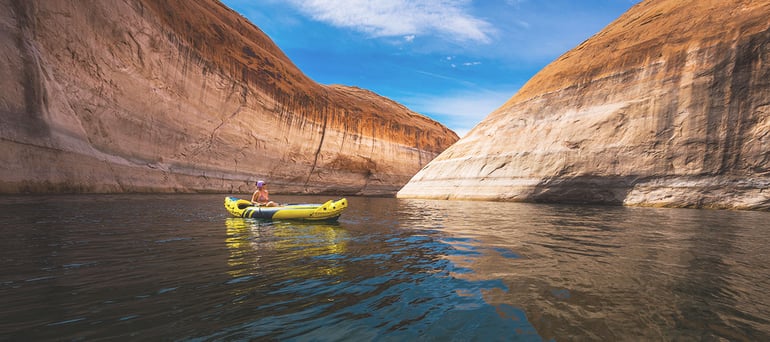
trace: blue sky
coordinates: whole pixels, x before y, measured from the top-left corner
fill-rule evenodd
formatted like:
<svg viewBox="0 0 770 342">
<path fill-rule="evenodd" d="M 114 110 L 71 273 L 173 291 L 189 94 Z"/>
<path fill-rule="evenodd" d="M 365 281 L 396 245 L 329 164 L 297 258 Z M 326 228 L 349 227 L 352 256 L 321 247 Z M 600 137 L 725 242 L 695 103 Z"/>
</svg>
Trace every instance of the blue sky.
<svg viewBox="0 0 770 342">
<path fill-rule="evenodd" d="M 552 61 L 602 29 L 639 1 L 629 0 L 336 0 L 221 0 L 228 6 L 243 15 L 267 34 L 307 76 L 322 84 L 342 84 L 364 88 L 401 103 L 413 110 L 437 120 L 462 136 L 491 112 L 500 106 L 537 72 Z"/>
</svg>

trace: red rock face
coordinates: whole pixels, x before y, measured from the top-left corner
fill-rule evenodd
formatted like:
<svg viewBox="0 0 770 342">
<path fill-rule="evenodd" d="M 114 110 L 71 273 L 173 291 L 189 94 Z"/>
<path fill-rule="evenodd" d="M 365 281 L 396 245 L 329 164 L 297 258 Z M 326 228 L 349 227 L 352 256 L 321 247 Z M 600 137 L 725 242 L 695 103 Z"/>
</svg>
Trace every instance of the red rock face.
<svg viewBox="0 0 770 342">
<path fill-rule="evenodd" d="M 503 106 L 492 113 L 467 135 L 421 170 L 399 193 L 398 197 L 456 198 L 546 202 L 600 203 L 655 206 L 766 209 L 770 208 L 770 37 L 770 1 L 705 1 L 655 0 L 638 4 L 596 35 L 554 61 L 535 76 Z"/>
<path fill-rule="evenodd" d="M 5 162 L 0 168 L 0 193 L 36 192 L 218 191 L 249 192 L 257 178 L 269 181 L 275 193 L 334 193 L 386 195 L 395 193 L 415 173 L 459 137 L 440 124 L 376 94 L 352 87 L 319 85 L 304 76 L 261 30 L 217 1 L 147 0 L 69 1 L 0 1 L 0 43 L 4 47 L 0 61 L 0 156 Z"/>
</svg>

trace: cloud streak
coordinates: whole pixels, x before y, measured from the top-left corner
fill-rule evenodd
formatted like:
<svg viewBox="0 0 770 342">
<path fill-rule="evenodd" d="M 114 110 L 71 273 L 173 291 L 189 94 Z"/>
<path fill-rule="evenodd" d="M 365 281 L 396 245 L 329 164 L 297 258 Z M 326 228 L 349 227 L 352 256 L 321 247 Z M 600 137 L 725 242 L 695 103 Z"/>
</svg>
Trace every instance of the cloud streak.
<svg viewBox="0 0 770 342">
<path fill-rule="evenodd" d="M 426 96 L 422 96 L 403 100 L 408 107 L 421 113 L 429 114 L 453 130 L 462 137 L 472 128 L 493 111 L 503 105 L 519 89 L 509 89 L 511 90 L 493 91 L 465 92 L 453 94 Z"/>
<path fill-rule="evenodd" d="M 494 30 L 491 24 L 468 13 L 470 6 L 470 0 L 391 0 L 387 1 L 373 0 L 348 0 L 344 1 L 326 0 L 290 0 L 289 2 L 302 13 L 318 21 L 342 28 L 351 28 L 365 33 L 375 37 L 437 35 L 449 40 L 459 42 L 468 42 L 487 43 L 491 42 L 490 36 Z"/>
</svg>

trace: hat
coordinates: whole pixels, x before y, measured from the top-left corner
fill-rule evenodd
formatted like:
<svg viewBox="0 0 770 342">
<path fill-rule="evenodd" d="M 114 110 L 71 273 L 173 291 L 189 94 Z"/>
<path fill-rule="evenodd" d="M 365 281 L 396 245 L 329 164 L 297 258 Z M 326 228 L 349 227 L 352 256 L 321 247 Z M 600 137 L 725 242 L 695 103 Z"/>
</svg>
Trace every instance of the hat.
<svg viewBox="0 0 770 342">
<path fill-rule="evenodd" d="M 256 182 L 256 186 L 259 188 L 263 187 L 265 183 L 263 182 L 265 181 L 260 180 Z"/>
</svg>

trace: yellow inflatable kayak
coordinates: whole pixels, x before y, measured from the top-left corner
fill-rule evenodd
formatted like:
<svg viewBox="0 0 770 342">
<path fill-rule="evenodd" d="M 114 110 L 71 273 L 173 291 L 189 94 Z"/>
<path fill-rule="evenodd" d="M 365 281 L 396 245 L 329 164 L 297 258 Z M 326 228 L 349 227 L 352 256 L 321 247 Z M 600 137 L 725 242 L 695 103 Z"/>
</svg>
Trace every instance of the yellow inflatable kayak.
<svg viewBox="0 0 770 342">
<path fill-rule="evenodd" d="M 343 198 L 336 201 L 330 200 L 322 204 L 287 204 L 274 207 L 258 206 L 254 205 L 250 201 L 233 197 L 225 197 L 224 204 L 225 208 L 235 217 L 250 218 L 277 219 L 307 220 L 314 221 L 335 221 L 347 207 L 347 200 Z"/>
</svg>

